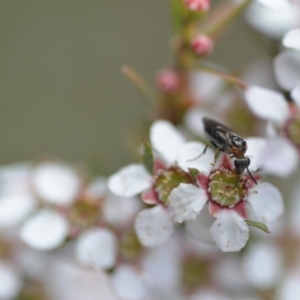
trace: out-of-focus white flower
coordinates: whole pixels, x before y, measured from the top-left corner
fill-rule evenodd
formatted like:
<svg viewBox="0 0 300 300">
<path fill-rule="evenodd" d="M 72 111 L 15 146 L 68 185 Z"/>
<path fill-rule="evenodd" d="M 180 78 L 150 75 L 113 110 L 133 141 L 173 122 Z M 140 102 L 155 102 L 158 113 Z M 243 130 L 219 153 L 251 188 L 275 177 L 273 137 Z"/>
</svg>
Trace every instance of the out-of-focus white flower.
<svg viewBox="0 0 300 300">
<path fill-rule="evenodd" d="M 111 276 L 111 280 L 113 289 L 118 298 L 122 300 L 141 300 L 146 298 L 148 292 L 147 287 L 142 275 L 135 269 L 128 265 L 120 265 Z"/>
<path fill-rule="evenodd" d="M 20 224 L 24 219 L 28 215 L 33 211 L 37 204 L 36 200 L 30 189 L 30 177 L 32 169 L 32 165 L 28 163 L 18 163 L 13 165 L 4 166 L 0 168 L 0 228 L 6 228 L 16 226 Z"/>
<path fill-rule="evenodd" d="M 53 204 L 62 205 L 68 205 L 75 201 L 79 191 L 81 183 L 79 178 L 75 171 L 70 167 L 66 165 L 58 163 L 50 162 L 45 162 L 36 166 L 33 172 L 32 177 L 32 185 L 37 195 L 43 200 Z"/>
<path fill-rule="evenodd" d="M 251 4 L 249 8 L 246 12 L 246 19 L 251 26 L 257 30 L 270 37 L 276 39 L 281 39 L 284 34 L 288 31 L 293 29 L 298 26 L 300 26 L 299 21 L 299 17 L 300 5 L 298 1 L 280 0 L 256 0 Z"/>
<path fill-rule="evenodd" d="M 17 192 L 19 193 L 11 193 L 13 192 L 5 194 L 0 194 L 0 227 L 6 228 L 18 225 L 33 211 L 36 206 L 37 202 L 33 195 L 25 193 Z"/>
<path fill-rule="evenodd" d="M 220 292 L 216 290 L 210 289 L 203 289 L 198 292 L 192 295 L 190 299 L 191 300 L 227 300 L 232 299 L 226 296 L 224 291 Z"/>
<path fill-rule="evenodd" d="M 216 218 L 210 229 L 211 236 L 222 251 L 238 251 L 245 246 L 249 236 L 249 228 L 245 221 L 250 215 L 254 217 L 256 221 L 266 223 L 274 221 L 283 213 L 283 203 L 281 195 L 277 188 L 268 183 L 259 183 L 255 186 L 249 175 L 244 173 L 239 178 L 234 171 L 234 166 L 226 154 L 222 154 L 219 158 L 216 165 L 212 168 L 211 161 L 212 152 L 210 155 L 203 155 L 197 159 L 193 159 L 195 156 L 195 152 L 201 153 L 206 146 L 200 143 L 191 142 L 185 144 L 180 148 L 178 163 L 183 170 L 190 168 L 197 168 L 200 172 L 197 176 L 197 185 L 181 183 L 178 187 L 173 189 L 170 195 L 169 211 L 172 218 L 177 222 L 191 221 L 196 219 L 203 207 L 208 202 L 210 214 Z M 198 225 L 198 221 L 189 222 L 189 230 L 195 225 L 193 232 L 197 231 Z M 251 146 L 253 153 L 259 149 L 255 147 L 255 143 L 252 141 Z"/>
<path fill-rule="evenodd" d="M 267 173 L 282 177 L 286 177 L 295 171 L 297 167 L 300 145 L 299 141 L 300 131 L 299 113 L 300 109 L 300 96 L 298 93 L 299 85 L 295 87 L 291 94 L 296 105 L 292 109 L 283 96 L 283 95 L 278 92 L 257 86 L 250 86 L 245 92 L 245 98 L 246 102 L 253 113 L 262 119 L 268 121 L 268 132 L 273 132 L 273 137 L 267 141 L 267 145 L 261 157 L 263 171 Z M 281 132 L 282 136 L 274 136 L 274 132 L 278 131 Z"/>
<path fill-rule="evenodd" d="M 290 50 L 284 50 L 277 55 L 274 60 L 273 63 L 275 77 L 280 87 L 288 91 L 292 91 L 297 85 L 300 81 L 300 51 Z"/>
<path fill-rule="evenodd" d="M 129 224 L 140 210 L 142 206 L 141 201 L 136 197 L 119 197 L 111 193 L 107 193 L 102 206 L 102 213 L 103 217 L 109 224 L 119 226 L 124 226 Z"/>
<path fill-rule="evenodd" d="M 282 282 L 278 287 L 277 292 L 277 296 L 276 300 L 294 300 L 298 298 L 300 294 L 300 284 L 299 286 L 300 277 L 299 266 L 297 266 L 291 270 L 286 274 L 285 275 Z"/>
<path fill-rule="evenodd" d="M 38 250 L 51 250 L 56 248 L 62 245 L 68 235 L 68 224 L 64 216 L 56 212 L 47 209 L 43 209 L 38 212 L 27 220 L 22 226 L 20 232 L 20 236 L 23 242 L 24 242 L 31 247 Z"/>
<path fill-rule="evenodd" d="M 152 291 L 173 291 L 178 290 L 180 279 L 181 274 L 180 263 L 180 250 L 187 245 L 180 245 L 178 240 L 172 238 L 166 243 L 160 247 L 150 249 L 143 255 L 141 263 L 145 277 L 147 278 L 148 284 Z"/>
<path fill-rule="evenodd" d="M 0 288 L 0 300 L 12 300 L 16 298 L 20 292 L 22 287 L 22 282 L 19 274 L 11 266 L 6 263 L 0 261 L 0 283 L 1 281 Z"/>
<path fill-rule="evenodd" d="M 288 31 L 283 38 L 282 42 L 285 47 L 294 49 L 300 51 L 300 29 L 295 29 Z"/>
<path fill-rule="evenodd" d="M 173 231 L 173 225 L 171 220 L 165 208 L 159 205 L 149 209 L 145 209 L 139 212 L 135 220 L 135 230 L 140 241 L 143 246 L 149 247 L 158 246 L 164 243 L 172 235 Z"/>
<path fill-rule="evenodd" d="M 70 262 L 66 259 L 57 259 L 52 262 L 47 273 L 47 280 L 45 280 L 45 287 L 50 299 L 55 300 L 93 300 L 98 299 L 113 300 L 117 300 L 110 287 L 109 280 L 106 274 L 100 270 L 96 270 L 98 271 L 84 269 Z"/>
<path fill-rule="evenodd" d="M 96 269 L 108 269 L 113 267 L 115 263 L 116 259 L 117 251 L 117 242 L 116 238 L 114 234 L 111 230 L 107 229 L 97 228 L 91 228 L 80 235 L 76 242 L 76 255 L 77 259 L 82 265 L 86 266 L 90 266 Z"/>
<path fill-rule="evenodd" d="M 281 277 L 283 273 L 283 263 L 281 254 L 280 250 L 276 244 L 265 242 L 259 242 L 250 246 L 247 251 L 243 258 L 242 265 L 243 273 L 247 281 L 253 286 L 258 289 L 263 290 L 268 290 L 276 286 Z"/>
</svg>

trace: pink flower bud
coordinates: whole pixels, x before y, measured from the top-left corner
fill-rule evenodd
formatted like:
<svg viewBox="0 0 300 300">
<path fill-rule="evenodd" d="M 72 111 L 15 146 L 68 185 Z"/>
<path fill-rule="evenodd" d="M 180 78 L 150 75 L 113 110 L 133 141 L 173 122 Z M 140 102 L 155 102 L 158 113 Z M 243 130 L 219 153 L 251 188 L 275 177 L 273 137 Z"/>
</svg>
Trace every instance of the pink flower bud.
<svg viewBox="0 0 300 300">
<path fill-rule="evenodd" d="M 174 93 L 178 91 L 181 87 L 182 85 L 182 81 L 180 75 L 176 72 L 170 69 L 164 69 L 160 71 L 159 72 L 156 77 L 156 84 L 159 90 L 166 93 Z"/>
<path fill-rule="evenodd" d="M 209 9 L 210 5 L 210 1 L 208 0 L 183 0 L 184 2 L 184 3 L 189 10 L 198 12 L 207 11 Z"/>
<path fill-rule="evenodd" d="M 210 54 L 213 48 L 213 42 L 208 36 L 204 35 L 198 35 L 194 37 L 193 37 L 190 43 L 193 50 L 197 55 L 201 55 L 202 56 Z"/>
</svg>

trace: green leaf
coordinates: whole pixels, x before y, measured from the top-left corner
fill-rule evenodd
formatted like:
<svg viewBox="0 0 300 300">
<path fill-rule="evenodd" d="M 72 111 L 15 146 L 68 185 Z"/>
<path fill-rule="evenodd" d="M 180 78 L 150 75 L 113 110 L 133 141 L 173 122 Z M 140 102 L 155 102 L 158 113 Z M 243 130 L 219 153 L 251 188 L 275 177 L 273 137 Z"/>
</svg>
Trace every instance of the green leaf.
<svg viewBox="0 0 300 300">
<path fill-rule="evenodd" d="M 195 168 L 189 168 L 189 172 L 193 179 L 196 180 L 197 175 L 201 172 L 197 169 Z"/>
<path fill-rule="evenodd" d="M 269 229 L 268 229 L 267 225 L 263 224 L 265 223 L 258 222 L 251 220 L 245 220 L 246 223 L 250 226 L 255 227 L 265 232 L 266 233 L 270 233 Z"/>
<path fill-rule="evenodd" d="M 146 168 L 150 173 L 151 174 L 153 174 L 153 170 L 154 162 L 152 149 L 149 143 L 145 141 L 143 141 L 143 161 Z"/>
</svg>

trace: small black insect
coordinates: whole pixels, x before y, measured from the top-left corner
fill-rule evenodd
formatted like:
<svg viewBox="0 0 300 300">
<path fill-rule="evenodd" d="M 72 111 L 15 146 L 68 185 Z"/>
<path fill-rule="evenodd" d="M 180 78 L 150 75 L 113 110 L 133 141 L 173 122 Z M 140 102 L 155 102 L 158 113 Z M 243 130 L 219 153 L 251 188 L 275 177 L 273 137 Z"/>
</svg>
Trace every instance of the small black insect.
<svg viewBox="0 0 300 300">
<path fill-rule="evenodd" d="M 248 173 L 255 184 L 257 184 L 256 180 L 253 177 L 248 168 L 250 164 L 250 158 L 244 155 L 247 149 L 247 145 L 246 141 L 233 132 L 230 128 L 216 121 L 209 118 L 204 117 L 203 120 L 206 135 L 209 142 L 211 144 L 215 147 L 215 163 L 217 158 L 220 151 L 229 154 L 231 158 L 235 158 L 234 165 L 239 177 L 247 168 Z M 203 155 L 206 151 L 208 147 L 207 143 L 203 151 L 196 159 Z"/>
</svg>

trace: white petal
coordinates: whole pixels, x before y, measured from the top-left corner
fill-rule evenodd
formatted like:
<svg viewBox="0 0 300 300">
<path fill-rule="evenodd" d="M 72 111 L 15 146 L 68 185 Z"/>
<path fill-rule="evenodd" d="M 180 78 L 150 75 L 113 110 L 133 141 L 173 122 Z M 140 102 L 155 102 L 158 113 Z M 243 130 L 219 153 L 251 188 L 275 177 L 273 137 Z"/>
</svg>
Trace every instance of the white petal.
<svg viewBox="0 0 300 300">
<path fill-rule="evenodd" d="M 107 181 L 104 177 L 100 177 L 95 178 L 89 185 L 86 192 L 88 197 L 93 199 L 97 200 L 104 197 L 107 190 Z"/>
<path fill-rule="evenodd" d="M 113 288 L 117 296 L 122 300 L 140 300 L 145 299 L 147 293 L 147 289 L 141 275 L 136 270 L 129 266 L 125 265 L 120 265 L 113 274 L 111 278 Z"/>
<path fill-rule="evenodd" d="M 300 283 L 300 277 L 299 270 L 291 270 L 284 276 L 278 291 L 278 300 L 293 300 L 298 299 L 298 298 L 300 294 L 300 286 L 299 281 Z"/>
<path fill-rule="evenodd" d="M 201 289 L 200 291 L 191 296 L 190 300 L 228 300 L 231 298 L 229 298 L 222 293 L 219 293 L 218 291 L 211 289 Z"/>
<path fill-rule="evenodd" d="M 14 193 L 10 192 L 6 193 L 0 195 L 0 227 L 10 227 L 18 225 L 22 222 L 27 215 L 33 211 L 37 204 L 35 199 L 32 195 L 25 193 L 18 193 L 20 192 Z"/>
<path fill-rule="evenodd" d="M 169 197 L 170 201 L 169 206 L 169 212 L 171 217 L 177 222 L 182 223 L 183 221 L 192 220 L 196 219 L 196 218 L 207 201 L 208 199 L 206 192 L 204 189 L 197 187 L 191 184 L 187 184 L 181 183 L 178 187 L 173 189 Z"/>
<path fill-rule="evenodd" d="M 140 193 L 146 190 L 151 187 L 152 182 L 152 178 L 145 168 L 142 164 L 132 164 L 122 168 L 116 173 L 109 177 L 108 182 L 108 187 L 111 192 L 119 196 L 127 197 L 131 197 Z"/>
<path fill-rule="evenodd" d="M 275 76 L 278 83 L 280 87 L 286 90 L 290 91 L 299 83 L 300 79 L 300 53 L 295 52 L 297 51 L 286 50 L 277 55 L 274 60 L 274 66 Z"/>
<path fill-rule="evenodd" d="M 298 153 L 295 147 L 286 139 L 282 137 L 273 138 L 268 140 L 267 146 L 262 156 L 262 168 L 265 173 L 275 175 L 281 177 L 286 177 L 292 174 L 296 170 L 298 163 Z"/>
<path fill-rule="evenodd" d="M 55 204 L 62 205 L 66 205 L 70 204 L 75 200 L 80 188 L 80 180 L 76 173 L 73 169 L 66 165 L 55 163 L 46 162 L 38 165 L 33 172 L 32 177 L 32 184 L 35 191 L 39 197 L 48 202 Z"/>
<path fill-rule="evenodd" d="M 214 152 L 209 148 L 207 149 L 205 154 L 198 158 L 197 157 L 202 154 L 205 147 L 205 145 L 199 142 L 190 142 L 184 144 L 179 148 L 177 161 L 180 168 L 181 167 L 184 171 L 188 172 L 189 167 L 190 168 L 195 168 L 199 170 L 201 172 L 207 174 L 211 171 L 212 167 L 211 163 L 214 162 Z"/>
<path fill-rule="evenodd" d="M 167 241 L 173 232 L 173 225 L 171 220 L 166 210 L 158 205 L 152 208 L 143 210 L 136 216 L 135 222 L 135 230 L 140 241 L 143 246 L 150 247 L 158 246 Z"/>
<path fill-rule="evenodd" d="M 207 111 L 205 111 L 201 106 L 201 110 L 193 107 L 187 111 L 184 117 L 184 122 L 189 130 L 196 135 L 205 138 L 205 131 L 204 126 L 202 121 L 203 117 L 208 117 L 213 118 L 213 115 Z"/>
<path fill-rule="evenodd" d="M 253 1 L 249 8 L 246 12 L 246 17 L 247 21 L 252 27 L 266 35 L 271 38 L 276 39 L 280 39 L 286 31 L 291 30 L 294 26 L 294 20 L 292 14 L 284 14 L 279 11 L 273 10 L 260 3 Z"/>
<path fill-rule="evenodd" d="M 283 14 L 285 14 L 289 15 L 293 13 L 293 7 L 291 3 L 289 1 L 285 0 L 259 0 L 257 1 L 268 7 L 269 9 L 277 11 Z"/>
<path fill-rule="evenodd" d="M 251 246 L 246 253 L 243 258 L 242 265 L 243 273 L 249 283 L 253 286 L 258 289 L 266 290 L 270 289 L 276 285 L 281 276 L 282 272 L 282 261 L 281 254 L 279 250 L 276 245 L 269 244 L 265 243 L 258 243 Z"/>
<path fill-rule="evenodd" d="M 11 267 L 7 264 L 3 262 L 0 261 L 0 283 L 1 281 L 0 288 L 0 299 L 3 300 L 12 300 L 16 298 L 20 292 L 21 290 L 22 284 L 21 279 L 17 272 Z"/>
<path fill-rule="evenodd" d="M 209 229 L 212 225 L 215 220 L 210 214 L 207 207 L 204 207 L 201 211 L 197 218 L 194 220 L 185 222 L 185 227 L 190 236 L 196 240 L 203 243 L 210 245 L 214 245 L 214 243 L 211 236 L 209 232 Z"/>
<path fill-rule="evenodd" d="M 285 35 L 282 41 L 283 45 L 286 47 L 295 49 L 300 51 L 300 29 L 294 29 L 289 31 L 288 31 Z"/>
<path fill-rule="evenodd" d="M 51 300 L 116 300 L 116 298 L 113 294 L 109 279 L 105 273 L 100 270 L 88 270 L 71 263 L 65 256 L 64 259 L 58 259 L 54 260 L 47 271 L 47 280 L 43 281 L 43 287 L 45 287 L 47 294 Z"/>
<path fill-rule="evenodd" d="M 169 164 L 174 164 L 176 159 L 179 146 L 185 142 L 184 138 L 179 132 L 170 122 L 162 120 L 154 122 L 150 129 L 150 139 L 153 149 L 157 151 L 160 156 Z"/>
<path fill-rule="evenodd" d="M 178 248 L 180 245 L 171 239 L 161 247 L 155 248 L 150 249 L 143 255 L 141 264 L 144 272 L 151 286 L 155 288 L 155 290 L 169 290 L 178 287 L 181 275 L 181 263 Z"/>
<path fill-rule="evenodd" d="M 140 210 L 142 206 L 142 202 L 138 198 L 134 197 L 120 197 L 110 194 L 105 197 L 104 202 L 102 208 L 103 217 L 105 221 L 112 225 L 123 226 L 128 225 L 132 221 L 134 217 Z"/>
<path fill-rule="evenodd" d="M 220 211 L 218 218 L 215 221 L 210 230 L 212 237 L 220 249 L 225 252 L 236 252 L 242 249 L 245 245 L 249 237 L 249 228 L 242 217 L 239 216 L 234 210 L 228 209 L 224 209 Z"/>
<path fill-rule="evenodd" d="M 254 114 L 263 119 L 267 120 L 271 120 L 280 124 L 286 120 L 289 115 L 289 111 L 287 102 L 283 96 L 279 93 L 275 91 L 264 88 L 257 86 L 250 86 L 245 92 L 245 99 L 249 107 L 253 112 Z"/>
<path fill-rule="evenodd" d="M 291 95 L 292 98 L 298 106 L 299 109 L 300 107 L 300 81 L 297 86 L 292 90 Z"/>
<path fill-rule="evenodd" d="M 39 250 L 51 250 L 58 247 L 63 243 L 66 238 L 68 234 L 68 226 L 67 222 L 64 217 L 60 214 L 49 210 L 44 209 L 39 212 L 32 217 L 24 223 L 21 229 L 20 234 L 21 239 L 28 245 L 32 247 Z"/>
<path fill-rule="evenodd" d="M 117 249 L 117 242 L 116 238 L 114 234 L 111 230 L 107 229 L 95 228 L 91 228 L 80 235 L 76 243 L 76 255 L 77 259 L 82 265 L 86 266 L 90 266 L 96 269 L 108 269 L 113 267 L 116 261 Z"/>
<path fill-rule="evenodd" d="M 250 192 L 248 196 L 248 200 L 255 214 L 258 221 L 260 222 L 267 223 L 272 222 L 279 218 L 282 214 L 284 210 L 282 195 L 277 188 L 269 183 L 261 183 L 254 187 L 257 193 Z"/>
<path fill-rule="evenodd" d="M 250 157 L 251 163 L 248 169 L 255 171 L 259 169 L 262 165 L 262 155 L 267 145 L 267 143 L 265 139 L 257 137 L 253 137 L 245 139 L 247 143 L 248 149 L 247 147 L 246 156 Z"/>
</svg>

